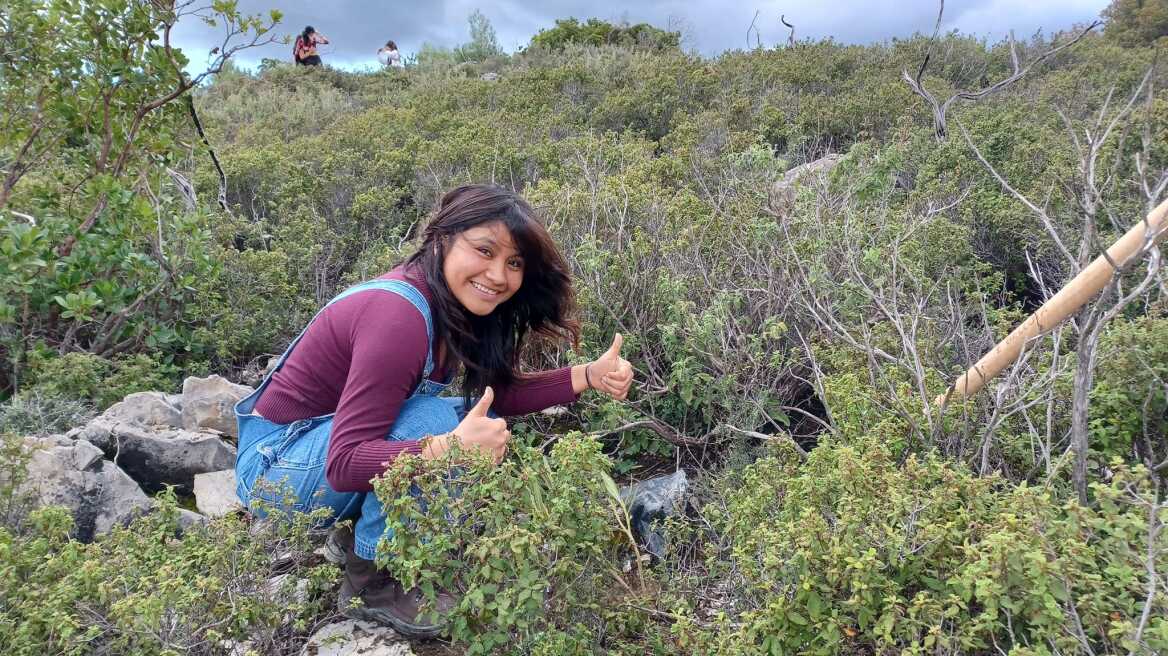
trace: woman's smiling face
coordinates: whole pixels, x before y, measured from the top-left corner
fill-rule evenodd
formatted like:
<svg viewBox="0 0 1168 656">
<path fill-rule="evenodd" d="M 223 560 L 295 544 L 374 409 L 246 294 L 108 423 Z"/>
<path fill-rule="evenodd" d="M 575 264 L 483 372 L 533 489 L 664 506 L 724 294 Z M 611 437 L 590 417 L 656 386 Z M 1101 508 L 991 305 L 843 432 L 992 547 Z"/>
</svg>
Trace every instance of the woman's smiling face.
<svg viewBox="0 0 1168 656">
<path fill-rule="evenodd" d="M 500 221 L 491 221 L 470 228 L 453 237 L 448 247 L 443 264 L 443 272 L 447 285 L 457 300 L 470 312 L 479 316 L 489 315 L 496 307 L 510 298 L 519 290 L 523 280 L 524 263 L 506 226 Z"/>
</svg>

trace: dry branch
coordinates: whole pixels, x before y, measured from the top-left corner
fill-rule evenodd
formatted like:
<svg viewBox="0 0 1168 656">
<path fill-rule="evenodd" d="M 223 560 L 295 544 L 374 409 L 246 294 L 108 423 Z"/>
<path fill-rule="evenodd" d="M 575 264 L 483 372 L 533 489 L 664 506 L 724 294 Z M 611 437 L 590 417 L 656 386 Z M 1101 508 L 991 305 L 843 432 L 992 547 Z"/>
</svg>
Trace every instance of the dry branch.
<svg viewBox="0 0 1168 656">
<path fill-rule="evenodd" d="M 947 136 L 947 113 L 952 104 L 959 99 L 974 100 L 985 97 L 1003 89 L 1022 78 L 1038 64 L 1066 48 L 1076 43 L 1102 22 L 1096 21 L 1085 28 L 1071 40 L 1045 52 L 1024 66 L 1020 63 L 1013 31 L 1008 34 L 1012 66 L 1012 75 L 977 91 L 959 91 L 940 103 L 937 98 L 925 88 L 922 80 L 932 56 L 932 49 L 936 42 L 940 27 L 945 4 L 942 0 L 929 48 L 915 76 L 910 75 L 907 69 L 902 70 L 902 77 L 913 92 L 924 99 L 929 105 L 932 112 L 936 139 L 943 142 Z"/>
<path fill-rule="evenodd" d="M 789 28 L 788 43 L 788 47 L 793 47 L 795 44 L 795 28 L 793 24 L 788 23 L 785 19 L 785 14 L 780 16 L 780 22 L 785 26 Z"/>
<path fill-rule="evenodd" d="M 761 46 L 761 42 L 758 29 L 756 26 L 756 22 L 760 12 L 757 9 L 748 28 L 746 35 L 747 50 L 750 48 L 749 38 L 752 31 L 754 31 L 756 36 L 756 42 L 759 48 Z"/>
</svg>

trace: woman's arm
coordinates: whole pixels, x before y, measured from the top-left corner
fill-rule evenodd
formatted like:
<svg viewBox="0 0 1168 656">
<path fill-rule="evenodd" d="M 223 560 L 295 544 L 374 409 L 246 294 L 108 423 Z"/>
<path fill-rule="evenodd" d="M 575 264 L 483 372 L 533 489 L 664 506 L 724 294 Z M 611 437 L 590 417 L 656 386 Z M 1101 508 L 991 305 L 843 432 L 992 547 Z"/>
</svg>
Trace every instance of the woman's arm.
<svg viewBox="0 0 1168 656">
<path fill-rule="evenodd" d="M 498 386 L 492 409 L 499 416 L 514 416 L 532 413 L 553 406 L 574 403 L 579 397 L 575 382 L 574 367 L 564 367 L 558 369 L 528 374 L 508 386 Z"/>
<path fill-rule="evenodd" d="M 372 489 L 371 480 L 385 471 L 402 454 L 418 454 L 425 458 L 437 458 L 449 450 L 449 435 L 427 436 L 419 435 L 403 440 L 387 440 L 388 435 L 403 405 L 412 394 L 423 373 L 428 345 L 425 322 L 418 310 L 407 300 L 395 294 L 368 291 L 349 301 L 367 304 L 345 324 L 334 327 L 340 339 L 347 339 L 351 345 L 349 369 L 337 408 L 326 456 L 326 477 L 333 489 L 342 492 L 366 492 Z M 475 420 L 467 416 L 456 430 L 465 448 L 484 448 L 500 458 L 509 435 L 504 421 L 487 417 L 488 399 Z"/>
<path fill-rule="evenodd" d="M 586 390 L 595 389 L 617 400 L 626 398 L 634 376 L 630 363 L 619 356 L 624 337 L 617 333 L 609 350 L 592 362 L 529 375 L 510 386 L 500 388 L 493 408 L 498 415 L 505 416 L 520 415 L 538 411 L 552 406 L 572 403 Z"/>
<path fill-rule="evenodd" d="M 422 445 L 418 440 L 390 441 L 386 439 L 404 403 L 413 392 L 424 368 L 427 346 L 427 339 L 424 319 L 410 302 L 395 294 L 367 290 L 346 301 L 366 304 L 348 325 L 336 327 L 338 341 L 347 341 L 351 345 L 349 368 L 334 419 L 326 460 L 326 478 L 335 490 L 344 492 L 372 490 L 371 479 L 383 473 L 389 464 L 403 453 L 422 453 Z"/>
</svg>

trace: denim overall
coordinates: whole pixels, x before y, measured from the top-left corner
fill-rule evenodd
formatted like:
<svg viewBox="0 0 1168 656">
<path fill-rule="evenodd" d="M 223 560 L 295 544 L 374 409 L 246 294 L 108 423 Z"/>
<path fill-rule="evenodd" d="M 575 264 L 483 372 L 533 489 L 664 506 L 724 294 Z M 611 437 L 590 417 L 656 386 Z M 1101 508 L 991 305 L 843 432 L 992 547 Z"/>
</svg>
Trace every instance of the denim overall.
<svg viewBox="0 0 1168 656">
<path fill-rule="evenodd" d="M 325 476 L 325 465 L 335 413 L 282 424 L 271 422 L 254 412 L 255 405 L 276 372 L 280 370 L 307 330 L 307 325 L 284 353 L 256 391 L 236 404 L 235 412 L 239 428 L 239 442 L 236 462 L 237 496 L 254 513 L 259 513 L 254 502 L 261 500 L 275 508 L 304 512 L 327 506 L 333 511 L 327 523 L 358 516 L 354 528 L 356 554 L 362 558 L 373 560 L 377 543 L 385 532 L 385 511 L 374 493 L 340 492 L 332 489 Z M 409 283 L 396 280 L 373 280 L 352 287 L 332 299 L 325 307 L 354 294 L 368 291 L 397 294 L 408 300 L 425 318 L 428 346 L 422 379 L 415 391 L 403 404 L 386 440 L 416 440 L 428 435 L 444 434 L 454 430 L 466 412 L 462 398 L 437 397 L 449 384 L 428 380 L 434 367 L 432 315 L 425 297 Z M 323 307 L 312 320 L 323 312 Z"/>
</svg>

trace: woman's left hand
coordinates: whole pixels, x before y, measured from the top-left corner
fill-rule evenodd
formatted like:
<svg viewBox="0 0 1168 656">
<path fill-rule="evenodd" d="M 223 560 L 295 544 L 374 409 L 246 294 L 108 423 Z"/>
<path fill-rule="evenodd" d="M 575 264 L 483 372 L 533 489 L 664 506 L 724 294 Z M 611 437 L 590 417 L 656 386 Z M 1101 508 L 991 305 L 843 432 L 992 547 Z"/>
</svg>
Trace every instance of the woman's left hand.
<svg viewBox="0 0 1168 656">
<path fill-rule="evenodd" d="M 616 333 L 611 347 L 600 357 L 587 365 L 586 378 L 588 383 L 591 388 L 606 394 L 615 400 L 625 400 L 633 380 L 633 372 L 630 362 L 620 357 L 620 350 L 623 343 L 623 338 L 620 333 Z"/>
</svg>

